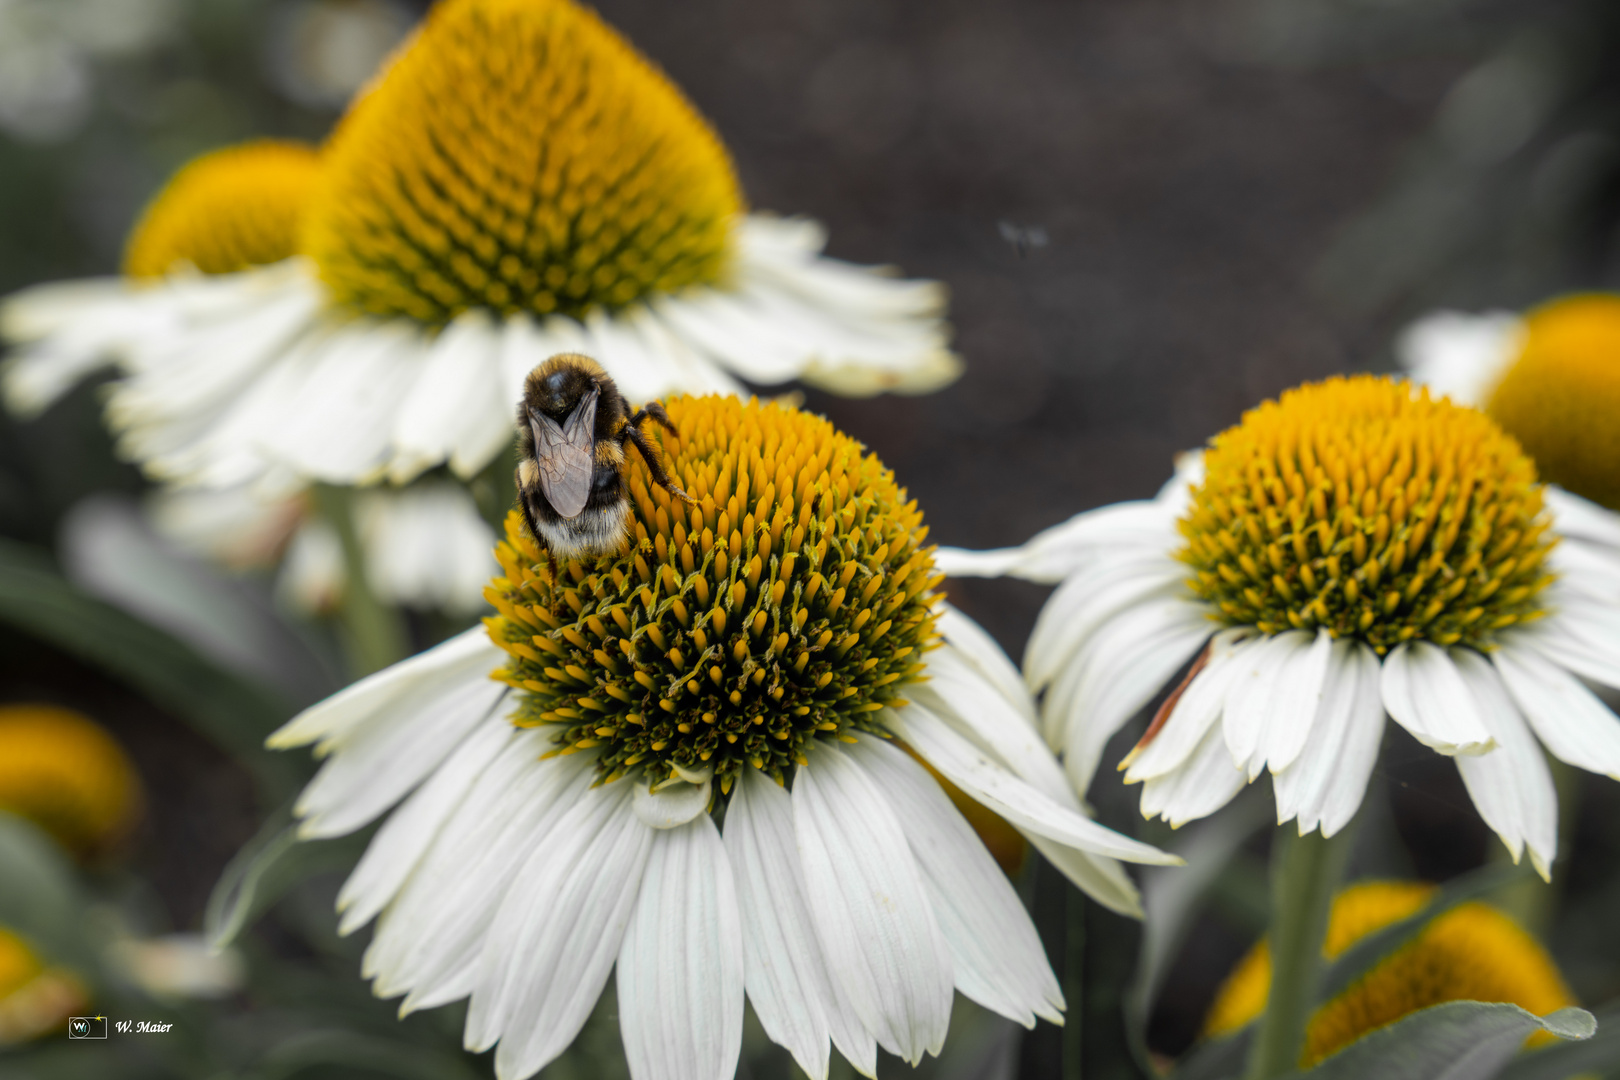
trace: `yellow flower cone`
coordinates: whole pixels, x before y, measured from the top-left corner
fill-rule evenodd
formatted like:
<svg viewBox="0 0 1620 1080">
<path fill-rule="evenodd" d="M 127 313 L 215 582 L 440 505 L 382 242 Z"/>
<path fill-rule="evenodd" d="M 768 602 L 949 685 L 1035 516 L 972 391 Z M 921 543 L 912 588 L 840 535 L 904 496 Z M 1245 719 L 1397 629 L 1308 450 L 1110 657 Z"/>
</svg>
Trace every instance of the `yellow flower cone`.
<svg viewBox="0 0 1620 1080">
<path fill-rule="evenodd" d="M 35 822 L 76 855 L 89 856 L 107 850 L 125 835 L 138 817 L 140 802 L 139 783 L 134 768 L 116 741 L 101 727 L 77 712 L 56 706 L 39 704 L 0 706 L 0 808 Z"/>
</svg>

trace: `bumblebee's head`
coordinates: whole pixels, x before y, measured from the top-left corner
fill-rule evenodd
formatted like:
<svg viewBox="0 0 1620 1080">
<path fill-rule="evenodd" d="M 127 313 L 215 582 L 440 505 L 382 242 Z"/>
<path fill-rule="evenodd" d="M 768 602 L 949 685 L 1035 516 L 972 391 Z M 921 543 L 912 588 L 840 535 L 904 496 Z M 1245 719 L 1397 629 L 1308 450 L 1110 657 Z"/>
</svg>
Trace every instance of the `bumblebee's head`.
<svg viewBox="0 0 1620 1080">
<path fill-rule="evenodd" d="M 591 390 L 611 383 L 605 372 L 594 360 L 580 354 L 562 353 L 551 357 L 534 369 L 525 380 L 524 403 L 528 411 L 544 414 L 560 425 L 564 423 Z"/>
</svg>

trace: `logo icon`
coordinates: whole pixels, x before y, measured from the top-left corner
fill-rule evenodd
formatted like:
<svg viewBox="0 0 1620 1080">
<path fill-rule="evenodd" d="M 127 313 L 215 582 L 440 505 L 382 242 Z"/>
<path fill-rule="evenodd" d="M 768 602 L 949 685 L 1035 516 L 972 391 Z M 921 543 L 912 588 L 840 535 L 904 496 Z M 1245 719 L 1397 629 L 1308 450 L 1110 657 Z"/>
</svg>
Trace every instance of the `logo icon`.
<svg viewBox="0 0 1620 1080">
<path fill-rule="evenodd" d="M 88 1017 L 77 1016 L 68 1018 L 68 1039 L 108 1039 L 108 1019 L 104 1016 Z"/>
</svg>

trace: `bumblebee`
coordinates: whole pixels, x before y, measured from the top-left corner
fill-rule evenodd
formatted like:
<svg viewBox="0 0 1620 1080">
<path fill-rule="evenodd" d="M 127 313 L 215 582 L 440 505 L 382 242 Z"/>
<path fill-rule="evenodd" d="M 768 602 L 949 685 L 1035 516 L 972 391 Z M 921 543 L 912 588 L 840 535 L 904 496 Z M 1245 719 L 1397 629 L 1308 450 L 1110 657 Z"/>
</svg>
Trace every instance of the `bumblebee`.
<svg viewBox="0 0 1620 1080">
<path fill-rule="evenodd" d="M 581 559 L 620 551 L 626 539 L 630 506 L 625 490 L 626 442 L 636 447 L 654 481 L 684 502 L 694 502 L 665 471 L 656 445 L 640 428 L 648 419 L 679 435 L 661 404 L 651 401 L 632 415 L 626 399 L 600 365 L 582 354 L 562 353 L 545 360 L 527 376 L 517 415 L 519 462 L 516 473 L 518 503 L 531 533 L 553 560 Z"/>
</svg>

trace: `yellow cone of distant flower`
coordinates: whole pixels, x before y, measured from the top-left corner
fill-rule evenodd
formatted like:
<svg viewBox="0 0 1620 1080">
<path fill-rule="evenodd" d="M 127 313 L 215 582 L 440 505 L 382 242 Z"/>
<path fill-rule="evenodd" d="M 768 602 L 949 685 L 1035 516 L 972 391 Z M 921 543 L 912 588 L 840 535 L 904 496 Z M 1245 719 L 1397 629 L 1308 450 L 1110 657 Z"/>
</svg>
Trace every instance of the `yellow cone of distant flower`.
<svg viewBox="0 0 1620 1080">
<path fill-rule="evenodd" d="M 0 705 L 0 809 L 32 820 L 77 854 L 89 855 L 106 849 L 125 835 L 139 814 L 140 798 L 138 777 L 123 750 L 105 730 L 78 712 L 50 705 Z"/>
<path fill-rule="evenodd" d="M 147 207 L 132 232 L 126 248 L 124 270 L 131 278 L 159 278 L 179 268 L 189 267 L 206 274 L 226 274 L 275 263 L 295 255 L 300 220 L 320 168 L 315 149 L 299 142 L 259 140 L 205 153 L 178 171 Z"/>
<path fill-rule="evenodd" d="M 822 232 L 812 223 L 748 214 L 729 156 L 717 135 L 667 77 L 594 14 L 570 0 L 443 0 L 353 104 L 325 148 L 320 178 L 302 227 L 301 258 L 256 271 L 146 291 L 141 318 L 96 332 L 107 310 L 83 311 L 58 289 L 12 299 L 4 328 L 13 341 L 30 343 L 7 377 L 13 404 L 37 408 L 83 373 L 86 352 L 120 351 L 130 375 L 109 398 L 109 416 L 123 450 L 162 480 L 209 486 L 267 483 L 288 475 L 341 484 L 407 480 L 443 463 L 463 480 L 475 476 L 511 444 L 510 417 L 526 373 L 554 352 L 584 352 L 599 359 L 631 400 L 805 379 L 845 394 L 932 390 L 954 378 L 961 367 L 948 348 L 943 289 L 820 257 Z"/>
<path fill-rule="evenodd" d="M 1402 381 L 1363 375 L 1307 384 L 1260 405 L 1192 456 L 1156 499 L 1083 512 L 1013 550 L 939 553 L 947 573 L 1016 576 L 1062 584 L 1042 610 L 1025 656 L 1025 678 L 1041 692 L 1044 729 L 1079 791 L 1090 785 L 1110 737 L 1184 671 L 1138 745 L 1118 763 L 1127 783 L 1143 783 L 1141 811 L 1178 825 L 1216 811 L 1263 772 L 1271 773 L 1278 819 L 1330 836 L 1348 824 L 1362 802 L 1389 717 L 1433 751 L 1453 758 L 1475 806 L 1517 860 L 1522 853 L 1547 877 L 1556 853 L 1556 795 L 1541 747 L 1570 764 L 1620 779 L 1620 719 L 1582 680 L 1620 687 L 1620 517 L 1537 479 L 1534 463 L 1490 417 Z"/>
<path fill-rule="evenodd" d="M 1382 961 L 1344 991 L 1318 1008 L 1310 1020 L 1300 1064 L 1307 1068 L 1373 1030 L 1394 1022 L 1407 1014 L 1445 1002 L 1465 1000 L 1513 1003 L 1540 1017 L 1576 1003 L 1552 959 L 1535 939 L 1504 913 L 1478 902 L 1463 904 L 1435 918 L 1418 937 Z M 1434 886 L 1408 882 L 1366 882 L 1345 889 L 1335 898 L 1323 947 L 1324 956 L 1333 960 L 1362 938 L 1418 911 L 1432 897 Z M 1241 960 L 1221 988 L 1205 1022 L 1206 1035 L 1219 1036 L 1237 1030 L 1259 1017 L 1266 1006 L 1272 966 L 1266 941 L 1262 940 Z M 1552 1040 L 1552 1036 L 1539 1032 L 1530 1043 Z"/>
<path fill-rule="evenodd" d="M 630 544 L 605 558 L 562 564 L 557 578 L 514 512 L 488 595 L 498 614 L 481 627 L 369 678 L 298 716 L 269 740 L 275 748 L 314 744 L 326 762 L 296 803 L 305 837 L 341 836 L 388 815 L 337 898 L 345 934 L 377 920 L 361 969 L 381 997 L 403 996 L 406 1012 L 470 997 L 464 1044 L 494 1053 L 497 1074 L 519 1080 L 551 1063 L 576 1036 L 612 971 L 631 1077 L 712 1080 L 735 1071 L 746 996 L 765 1030 L 812 1077 L 824 1080 L 834 1045 L 865 1075 L 874 1075 L 878 1045 L 912 1062 L 941 1048 L 955 990 L 1022 1024 L 1059 1017 L 1063 998 L 1018 896 L 936 782 L 892 741 L 899 738 L 974 801 L 997 810 L 1079 886 L 1116 911 L 1139 913 L 1134 888 L 1115 858 L 1166 864 L 1176 859 L 1091 822 L 1035 733 L 1033 707 L 1010 662 L 983 630 L 941 602 L 921 512 L 878 459 L 823 419 L 783 406 L 711 395 L 667 403 L 680 438 L 665 440 L 668 469 L 697 505 L 672 499 L 634 458 L 627 473 Z"/>
<path fill-rule="evenodd" d="M 1473 316 L 1447 311 L 1426 317 L 1404 332 L 1398 351 L 1415 378 L 1465 404 L 1479 405 L 1525 447 L 1545 479 L 1612 509 L 1620 509 L 1620 295 L 1597 293 L 1560 298 L 1518 316 L 1501 313 Z"/>
<path fill-rule="evenodd" d="M 22 938 L 0 926 L 0 1049 L 52 1033 L 64 1035 L 66 1018 L 82 1011 L 87 999 L 83 983 L 68 970 L 47 966 Z"/>
</svg>

